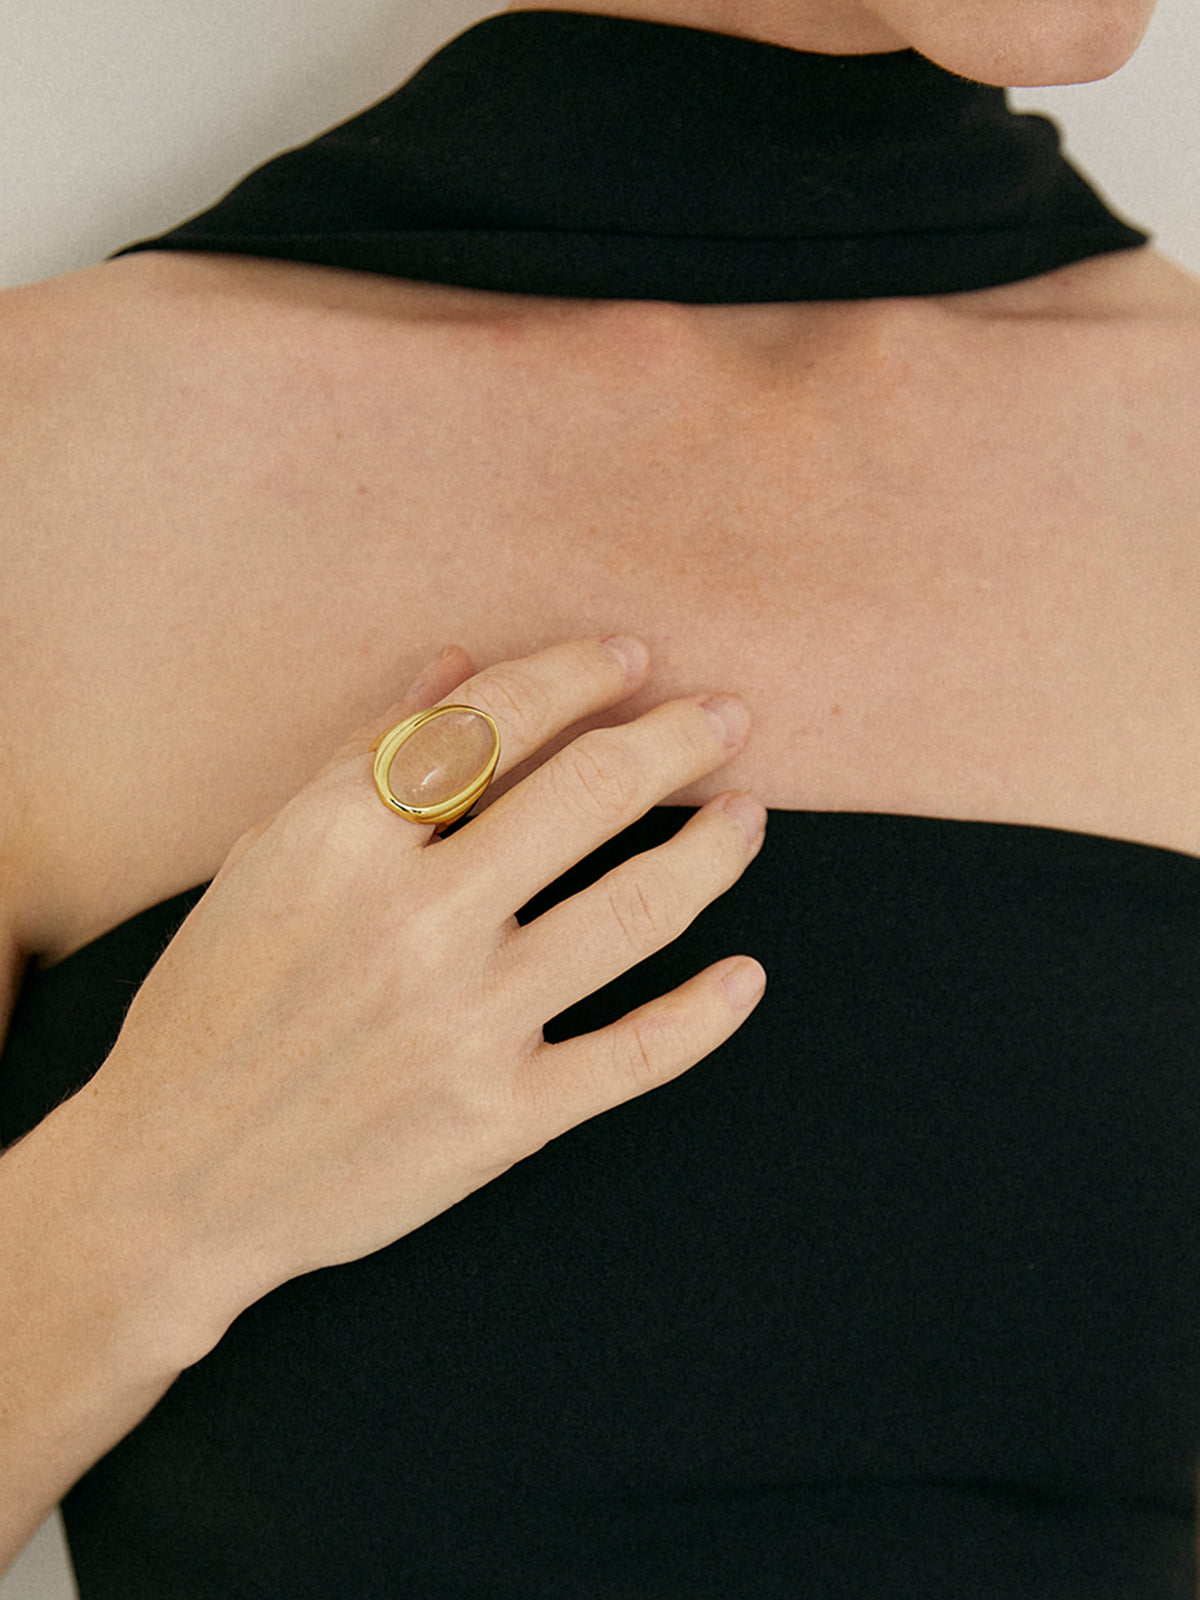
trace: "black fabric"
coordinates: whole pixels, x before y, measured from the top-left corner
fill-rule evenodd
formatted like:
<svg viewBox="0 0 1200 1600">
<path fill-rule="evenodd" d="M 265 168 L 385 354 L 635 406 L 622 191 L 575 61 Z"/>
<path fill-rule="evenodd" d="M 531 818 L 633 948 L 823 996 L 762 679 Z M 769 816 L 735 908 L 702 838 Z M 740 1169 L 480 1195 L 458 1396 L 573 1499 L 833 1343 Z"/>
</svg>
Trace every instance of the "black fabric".
<svg viewBox="0 0 1200 1600">
<path fill-rule="evenodd" d="M 759 861 L 677 944 L 555 1025 L 562 1034 L 599 1025 L 721 955 L 747 949 L 769 968 L 768 997 L 736 1038 L 678 1082 L 580 1127 L 415 1234 L 367 1260 L 297 1280 L 258 1304 L 68 1496 L 66 1519 L 83 1600 L 1146 1600 L 1194 1600 L 1193 1500 L 1200 1431 L 1200 1094 L 1200 859 L 1065 831 L 926 818 L 775 812 Z M 844 63 L 689 31 L 547 13 L 499 19 L 463 37 L 383 107 L 263 173 L 166 245 L 275 255 L 527 291 L 743 300 L 978 287 L 1134 242 L 1061 162 L 1045 123 L 1009 117 L 1000 98 L 903 54 Z M 11 1141 L 97 1070 L 140 982 L 202 889 L 144 912 L 53 969 L 27 974 L 0 1067 L 0 1135 Z M 660 809 L 554 889 L 558 896 L 677 827 L 682 814 Z"/>
<path fill-rule="evenodd" d="M 210 211 L 139 248 L 221 251 L 323 263 L 476 288 L 547 295 L 742 303 L 930 294 L 988 287 L 1145 242 L 1146 235 L 1118 221 L 1064 158 L 1050 120 L 1009 111 L 1003 91 L 960 79 L 911 52 L 847 58 L 807 54 L 695 29 L 569 13 L 509 13 L 487 20 L 439 53 L 395 95 L 311 144 L 264 166 Z"/>
<path fill-rule="evenodd" d="M 1033 828 L 891 816 L 773 813 L 764 851 L 743 881 L 671 949 L 558 1022 L 556 1035 L 597 1026 L 723 954 L 751 949 L 769 968 L 769 997 L 731 1043 L 676 1083 L 582 1126 L 411 1237 L 365 1261 L 297 1280 L 255 1306 L 67 1500 L 67 1522 L 85 1600 L 225 1600 L 235 1597 L 471 1600 L 759 1600 L 1195 1600 L 1191 1510 L 1200 1421 L 1200 1095 L 1200 860 L 1133 844 Z M 4 1060 L 0 1102 L 9 1139 L 102 1061 L 135 987 L 196 895 L 150 911 L 25 985 Z M 660 809 L 527 912 L 674 830 L 684 813 Z"/>
</svg>

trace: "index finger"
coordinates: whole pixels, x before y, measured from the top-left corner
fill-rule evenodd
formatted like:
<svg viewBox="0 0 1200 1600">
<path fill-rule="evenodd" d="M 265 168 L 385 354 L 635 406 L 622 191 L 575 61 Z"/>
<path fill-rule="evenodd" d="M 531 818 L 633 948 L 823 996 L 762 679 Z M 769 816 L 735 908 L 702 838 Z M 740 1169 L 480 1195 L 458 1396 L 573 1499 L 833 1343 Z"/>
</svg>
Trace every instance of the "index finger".
<svg viewBox="0 0 1200 1600">
<path fill-rule="evenodd" d="M 502 662 L 477 674 L 442 701 L 486 712 L 496 724 L 500 737 L 500 754 L 496 775 L 501 776 L 522 764 L 556 736 L 585 718 L 627 699 L 644 680 L 649 666 L 649 650 L 639 638 L 614 637 L 575 640 L 553 646 L 523 658 Z"/>
</svg>

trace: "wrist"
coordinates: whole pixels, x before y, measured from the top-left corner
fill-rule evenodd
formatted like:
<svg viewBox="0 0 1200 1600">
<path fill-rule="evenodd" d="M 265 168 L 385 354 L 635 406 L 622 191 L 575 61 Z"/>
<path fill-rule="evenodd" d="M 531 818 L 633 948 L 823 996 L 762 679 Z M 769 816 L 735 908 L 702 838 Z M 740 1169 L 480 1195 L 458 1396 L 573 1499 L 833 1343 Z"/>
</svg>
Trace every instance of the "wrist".
<svg viewBox="0 0 1200 1600">
<path fill-rule="evenodd" d="M 0 1159 L 0 1215 L 3 1219 L 2 1280 L 11 1285 L 22 1316 L 41 1325 L 48 1364 L 71 1365 L 80 1375 L 90 1372 L 131 1393 L 163 1388 L 216 1344 L 232 1316 L 223 1319 L 187 1279 L 188 1242 L 171 1205 L 163 1203 L 154 1178 L 116 1150 L 80 1096 L 57 1109 Z"/>
<path fill-rule="evenodd" d="M 103 1213 L 104 1193 L 70 1157 L 75 1155 L 64 1127 L 42 1124 L 0 1160 L 0 1570 L 56 1502 L 89 1467 L 135 1427 L 163 1395 L 183 1367 L 202 1353 L 194 1325 L 170 1302 L 169 1281 L 151 1234 L 138 1238 L 133 1218 Z"/>
</svg>

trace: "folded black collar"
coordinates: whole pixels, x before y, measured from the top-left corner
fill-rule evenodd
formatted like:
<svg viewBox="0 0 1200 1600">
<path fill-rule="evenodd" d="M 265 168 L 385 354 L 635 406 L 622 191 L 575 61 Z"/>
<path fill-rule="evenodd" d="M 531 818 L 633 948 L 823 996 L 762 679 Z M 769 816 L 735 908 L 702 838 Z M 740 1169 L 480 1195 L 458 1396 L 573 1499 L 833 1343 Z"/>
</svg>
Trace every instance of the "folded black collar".
<svg viewBox="0 0 1200 1600">
<path fill-rule="evenodd" d="M 223 252 L 335 265 L 425 281 L 531 294 L 712 303 L 839 299 L 944 293 L 1017 281 L 1081 259 L 1144 244 L 1148 236 L 1118 219 L 1062 155 L 1054 123 L 1009 109 L 1004 92 L 954 76 L 911 51 L 848 57 L 809 54 L 702 30 L 571 12 L 515 12 L 489 18 L 448 44 L 393 95 L 331 132 L 264 165 L 208 211 L 162 237 L 130 247 Z"/>
</svg>

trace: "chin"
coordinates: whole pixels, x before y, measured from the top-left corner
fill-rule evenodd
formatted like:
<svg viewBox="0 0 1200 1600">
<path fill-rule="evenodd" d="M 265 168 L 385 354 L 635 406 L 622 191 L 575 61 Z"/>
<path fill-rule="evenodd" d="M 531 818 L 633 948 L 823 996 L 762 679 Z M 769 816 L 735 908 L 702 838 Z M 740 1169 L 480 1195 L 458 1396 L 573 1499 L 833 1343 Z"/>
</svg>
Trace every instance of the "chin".
<svg viewBox="0 0 1200 1600">
<path fill-rule="evenodd" d="M 921 53 L 952 72 L 982 83 L 1011 87 L 1091 82 L 1110 76 L 1129 60 L 1142 40 L 1154 9 L 1155 0 L 881 0 L 871 7 Z"/>
</svg>

